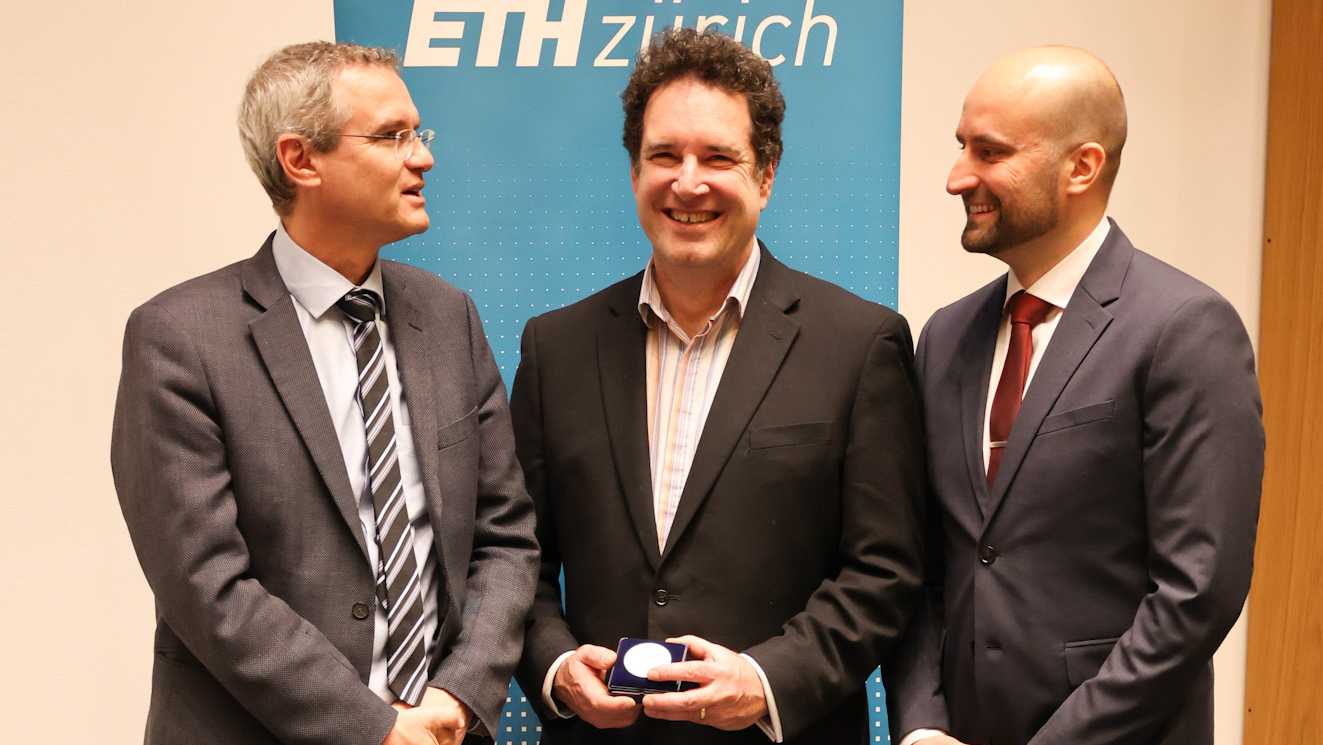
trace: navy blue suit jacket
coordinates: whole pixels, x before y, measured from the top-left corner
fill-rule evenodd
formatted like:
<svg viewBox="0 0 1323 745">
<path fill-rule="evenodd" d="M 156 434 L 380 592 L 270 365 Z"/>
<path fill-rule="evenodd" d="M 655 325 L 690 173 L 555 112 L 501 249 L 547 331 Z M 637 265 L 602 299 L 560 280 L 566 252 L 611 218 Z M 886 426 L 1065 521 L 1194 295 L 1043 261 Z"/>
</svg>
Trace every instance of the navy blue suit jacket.
<svg viewBox="0 0 1323 745">
<path fill-rule="evenodd" d="M 916 362 L 923 392 L 931 487 L 928 509 L 933 530 L 926 606 L 910 629 L 888 680 L 894 737 L 920 727 L 938 727 L 967 742 L 989 745 L 1131 745 L 1156 742 L 1187 745 L 1212 742 L 1212 655 L 1240 613 L 1249 585 L 1263 463 L 1261 408 L 1250 341 L 1233 307 L 1205 285 L 1136 249 L 1114 223 L 1059 322 L 1023 400 L 995 484 L 985 484 L 982 433 L 994 346 L 1007 285 L 1005 276 L 934 314 L 921 336 Z"/>
</svg>

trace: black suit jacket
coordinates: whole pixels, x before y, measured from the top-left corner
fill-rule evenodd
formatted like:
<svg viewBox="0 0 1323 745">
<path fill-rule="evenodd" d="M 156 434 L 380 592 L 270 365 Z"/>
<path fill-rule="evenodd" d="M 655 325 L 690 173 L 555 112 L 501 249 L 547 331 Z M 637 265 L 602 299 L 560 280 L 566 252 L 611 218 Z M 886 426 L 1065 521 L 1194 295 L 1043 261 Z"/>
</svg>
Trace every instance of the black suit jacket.
<svg viewBox="0 0 1323 745">
<path fill-rule="evenodd" d="M 647 434 L 644 325 L 638 310 L 641 273 L 564 309 L 532 319 L 527 325 L 511 403 L 519 454 L 536 507 L 544 555 L 518 679 L 544 717 L 544 743 L 767 743 L 756 727 L 738 733 L 646 719 L 626 730 L 597 731 L 579 720 L 553 720 L 540 711 L 539 690 L 555 657 L 586 642 L 613 648 L 621 636 L 661 638 L 691 633 L 752 656 L 767 673 L 788 742 L 864 743 L 868 736 L 865 678 L 904 628 L 920 578 L 915 503 L 924 487 L 920 424 L 908 327 L 900 315 L 781 265 L 765 249 L 739 332 L 706 422 L 664 552 L 657 548 Z M 557 581 L 563 568 L 566 596 Z"/>
<path fill-rule="evenodd" d="M 380 744 L 397 714 L 366 686 L 371 666 L 375 577 L 340 445 L 293 302 L 276 269 L 269 238 L 255 256 L 166 291 L 134 311 L 128 323 L 111 450 L 115 483 L 130 535 L 156 600 L 157 623 L 151 699 L 144 741 L 150 745 Z M 504 389 L 471 300 L 429 272 L 383 260 L 382 270 L 390 333 L 405 393 L 425 496 L 436 539 L 439 637 L 428 681 L 468 704 L 489 732 L 496 732 L 509 677 L 519 652 L 524 615 L 531 601 L 536 560 L 532 510 L 516 461 Z"/>
<path fill-rule="evenodd" d="M 1249 585 L 1263 458 L 1261 409 L 1250 342 L 1234 309 L 1211 289 L 1136 249 L 1115 223 L 1067 306 L 1026 392 L 993 488 L 987 488 L 982 453 L 983 424 L 994 347 L 1006 289 L 1005 276 L 934 315 L 920 339 L 918 365 L 926 407 L 936 552 L 925 611 L 917 615 L 889 682 L 894 738 L 920 726 L 947 729 L 962 741 L 992 745 L 1200 745 L 1212 743 L 1212 655 L 1240 613 Z"/>
</svg>

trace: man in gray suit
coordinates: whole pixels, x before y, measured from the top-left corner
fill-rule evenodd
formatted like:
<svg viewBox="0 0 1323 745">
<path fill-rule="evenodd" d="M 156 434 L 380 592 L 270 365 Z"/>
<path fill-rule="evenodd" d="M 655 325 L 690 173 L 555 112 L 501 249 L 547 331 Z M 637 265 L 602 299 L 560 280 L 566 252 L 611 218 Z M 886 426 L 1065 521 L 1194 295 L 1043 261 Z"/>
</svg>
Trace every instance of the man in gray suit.
<svg viewBox="0 0 1323 745">
<path fill-rule="evenodd" d="M 283 48 L 253 73 L 240 110 L 240 130 L 246 154 L 280 219 L 255 256 L 173 288 L 136 309 L 128 322 L 112 443 L 112 467 L 125 520 L 157 605 L 157 632 L 146 743 L 326 743 L 403 745 L 459 743 L 467 732 L 495 733 L 532 596 L 537 555 L 532 508 L 516 462 L 505 393 L 472 301 L 434 274 L 377 258 L 381 246 L 427 229 L 429 221 L 422 192 L 431 141 L 388 50 L 320 42 Z"/>
<path fill-rule="evenodd" d="M 946 188 L 963 199 L 967 217 L 962 244 L 1007 263 L 1010 273 L 934 314 L 921 336 L 916 359 L 925 401 L 931 484 L 928 513 L 932 530 L 927 598 L 887 679 L 894 740 L 905 743 L 979 743 L 983 745 L 1198 745 L 1212 742 L 1212 655 L 1242 609 L 1250 578 L 1263 460 L 1261 409 L 1250 342 L 1232 306 L 1205 285 L 1138 250 L 1105 214 L 1126 134 L 1126 111 L 1119 86 L 1102 61 L 1080 50 L 1052 46 L 1015 53 L 997 62 L 968 93 L 956 134 L 962 148 Z"/>
</svg>

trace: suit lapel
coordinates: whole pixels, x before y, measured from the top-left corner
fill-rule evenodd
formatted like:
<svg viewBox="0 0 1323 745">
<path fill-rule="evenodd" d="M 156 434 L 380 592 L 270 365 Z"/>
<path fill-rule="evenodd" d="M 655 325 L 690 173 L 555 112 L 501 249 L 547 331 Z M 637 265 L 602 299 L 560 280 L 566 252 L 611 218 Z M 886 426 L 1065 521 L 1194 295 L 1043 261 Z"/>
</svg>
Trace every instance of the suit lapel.
<svg viewBox="0 0 1323 745">
<path fill-rule="evenodd" d="M 439 519 L 443 496 L 440 492 L 436 435 L 439 425 L 437 419 L 437 397 L 440 392 L 437 378 L 445 377 L 439 366 L 430 361 L 429 350 L 433 355 L 442 350 L 431 349 L 424 317 L 409 299 L 404 280 L 392 264 L 382 261 L 383 283 L 388 331 L 411 424 L 410 430 L 428 504 L 429 514 Z M 457 412 L 452 418 L 457 418 L 464 412 Z M 452 355 L 443 355 L 449 359 L 457 359 Z"/>
<path fill-rule="evenodd" d="M 598 334 L 597 358 L 608 436 L 617 474 L 638 539 L 654 572 L 660 564 L 654 513 L 647 426 L 646 397 L 646 327 L 638 314 L 637 303 L 642 274 L 623 284 L 609 303 L 609 314 Z"/>
<path fill-rule="evenodd" d="M 1004 277 L 984 290 L 985 296 L 978 307 L 961 346 L 965 355 L 960 377 L 961 413 L 961 430 L 968 473 L 976 504 L 984 517 L 990 514 L 990 500 L 983 449 L 985 417 L 992 364 L 1005 296 L 1006 286 Z"/>
<path fill-rule="evenodd" d="M 269 238 L 258 254 L 246 262 L 241 271 L 244 290 L 265 312 L 249 323 L 254 342 L 281 399 L 337 507 L 366 559 L 369 554 L 357 511 L 357 500 L 352 492 L 338 439 L 292 298 L 278 275 Z"/>
<path fill-rule="evenodd" d="M 1107 237 L 1071 298 L 1031 381 L 1011 431 L 1006 450 L 991 492 L 989 519 L 1001 504 L 1043 421 L 1078 368 L 1114 317 L 1104 307 L 1117 299 L 1134 250 L 1114 222 Z"/>
<path fill-rule="evenodd" d="M 438 575 L 445 588 L 462 579 L 447 576 L 445 572 L 445 528 L 468 523 L 460 518 L 449 520 L 444 517 L 445 495 L 441 477 L 438 434 L 443 423 L 454 422 L 466 414 L 459 378 L 453 374 L 450 364 L 468 359 L 461 334 L 433 334 L 435 321 L 424 314 L 412 300 L 403 273 L 398 265 L 383 260 L 382 265 L 386 315 L 389 333 L 409 417 L 414 449 L 435 538 L 434 547 L 441 570 Z M 449 593 L 443 589 L 439 596 L 446 599 Z"/>
<path fill-rule="evenodd" d="M 704 426 L 667 540 L 665 555 L 674 547 L 707 497 L 761 402 L 799 331 L 798 324 L 785 314 L 799 301 L 787 270 L 760 245 L 761 254 L 758 275 L 750 292 L 749 302 Z"/>
</svg>

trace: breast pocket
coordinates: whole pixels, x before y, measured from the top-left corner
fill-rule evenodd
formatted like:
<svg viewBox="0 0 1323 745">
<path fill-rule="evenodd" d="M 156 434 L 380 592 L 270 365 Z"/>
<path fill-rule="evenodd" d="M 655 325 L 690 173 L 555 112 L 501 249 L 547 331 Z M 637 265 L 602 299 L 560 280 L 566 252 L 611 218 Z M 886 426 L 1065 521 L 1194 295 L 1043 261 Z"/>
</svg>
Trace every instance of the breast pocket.
<svg viewBox="0 0 1323 745">
<path fill-rule="evenodd" d="M 478 431 L 478 419 L 479 409 L 476 407 L 456 420 L 440 428 L 438 432 L 438 450 L 446 450 L 472 437 Z"/>
<path fill-rule="evenodd" d="M 830 443 L 831 439 L 832 421 L 824 421 L 751 428 L 749 432 L 749 450 L 758 450 Z"/>
<path fill-rule="evenodd" d="M 1099 403 L 1076 408 L 1048 416 L 1043 421 L 1038 433 L 1040 436 L 1068 429 L 1111 419 L 1115 411 L 1116 405 L 1115 399 Z"/>
</svg>

